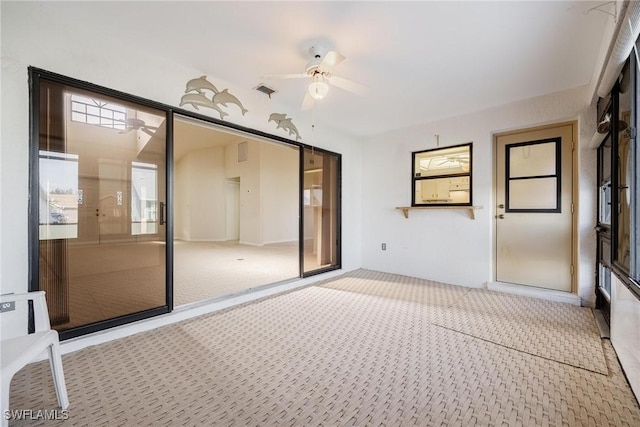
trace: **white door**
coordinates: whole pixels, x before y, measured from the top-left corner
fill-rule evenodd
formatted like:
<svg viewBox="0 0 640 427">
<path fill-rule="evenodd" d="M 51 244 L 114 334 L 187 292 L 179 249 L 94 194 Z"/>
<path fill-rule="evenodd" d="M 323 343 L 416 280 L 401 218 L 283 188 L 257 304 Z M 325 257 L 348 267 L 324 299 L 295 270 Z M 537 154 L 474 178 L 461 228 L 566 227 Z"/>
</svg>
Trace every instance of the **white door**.
<svg viewBox="0 0 640 427">
<path fill-rule="evenodd" d="M 240 184 L 239 179 L 230 179 L 226 181 L 226 240 L 239 240 L 239 234 L 240 222 L 239 218 L 240 214 Z"/>
<path fill-rule="evenodd" d="M 496 281 L 570 292 L 572 288 L 572 235 L 573 223 L 572 176 L 574 130 L 575 124 L 566 124 L 555 127 L 500 135 L 496 139 L 496 203 Z"/>
</svg>

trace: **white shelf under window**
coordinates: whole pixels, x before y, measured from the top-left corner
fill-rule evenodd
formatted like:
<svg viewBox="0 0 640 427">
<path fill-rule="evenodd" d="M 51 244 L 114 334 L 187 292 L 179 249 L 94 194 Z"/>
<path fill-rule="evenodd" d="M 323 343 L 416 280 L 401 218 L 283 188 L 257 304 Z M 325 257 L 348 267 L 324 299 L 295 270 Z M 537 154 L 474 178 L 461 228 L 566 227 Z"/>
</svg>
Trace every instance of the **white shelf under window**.
<svg viewBox="0 0 640 427">
<path fill-rule="evenodd" d="M 441 206 L 432 206 L 396 207 L 397 210 L 401 210 L 405 217 L 405 218 L 409 218 L 409 210 L 433 210 L 437 209 L 456 210 L 467 210 L 470 216 L 474 221 L 475 217 L 475 210 L 482 209 L 482 206 L 445 206 L 439 205 Z"/>
</svg>

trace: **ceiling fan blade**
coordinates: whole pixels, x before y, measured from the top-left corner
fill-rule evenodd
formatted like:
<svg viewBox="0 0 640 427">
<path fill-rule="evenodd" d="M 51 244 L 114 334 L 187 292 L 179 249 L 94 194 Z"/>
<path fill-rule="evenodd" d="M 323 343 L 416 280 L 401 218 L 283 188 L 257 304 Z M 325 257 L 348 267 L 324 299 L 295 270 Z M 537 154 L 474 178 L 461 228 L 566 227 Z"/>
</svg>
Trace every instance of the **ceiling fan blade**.
<svg viewBox="0 0 640 427">
<path fill-rule="evenodd" d="M 336 76 L 330 76 L 328 79 L 329 83 L 337 87 L 359 95 L 364 95 L 368 92 L 369 88 L 365 86 L 355 82 Z"/>
<path fill-rule="evenodd" d="M 310 110 L 313 106 L 315 101 L 305 89 L 305 95 L 301 106 L 301 110 L 305 111 L 306 110 Z"/>
<path fill-rule="evenodd" d="M 270 79 L 285 79 L 304 78 L 309 77 L 309 75 L 305 73 L 293 73 L 291 74 L 270 74 L 261 76 L 261 79 L 269 80 Z"/>
<path fill-rule="evenodd" d="M 332 68 L 340 63 L 345 60 L 345 57 L 339 53 L 334 51 L 327 52 L 318 66 L 318 69 L 321 71 L 330 72 Z"/>
<path fill-rule="evenodd" d="M 146 127 L 142 127 L 140 130 L 153 137 L 155 134 L 155 132 L 150 129 L 151 128 L 144 126 Z"/>
</svg>

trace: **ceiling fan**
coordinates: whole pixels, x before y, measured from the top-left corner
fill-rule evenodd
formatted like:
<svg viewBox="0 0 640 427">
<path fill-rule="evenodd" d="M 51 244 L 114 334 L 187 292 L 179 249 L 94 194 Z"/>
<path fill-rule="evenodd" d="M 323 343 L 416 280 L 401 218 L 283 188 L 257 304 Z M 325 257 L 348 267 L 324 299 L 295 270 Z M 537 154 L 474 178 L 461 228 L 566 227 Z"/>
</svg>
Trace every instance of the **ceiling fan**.
<svg viewBox="0 0 640 427">
<path fill-rule="evenodd" d="M 464 154 L 460 154 L 458 155 L 449 155 L 444 157 L 437 165 L 441 165 L 449 163 L 456 164 L 454 163 L 463 164 L 468 164 L 469 160 L 468 155 Z"/>
<path fill-rule="evenodd" d="M 312 80 L 305 94 L 302 106 L 302 110 L 311 108 L 314 100 L 319 100 L 325 97 L 329 90 L 329 84 L 344 90 L 360 95 L 364 95 L 368 90 L 366 86 L 332 74 L 332 69 L 346 59 L 343 55 L 335 51 L 327 51 L 321 46 L 312 46 L 309 51 L 312 58 L 307 64 L 304 73 L 263 75 L 261 79 L 294 79 L 307 78 Z"/>
<path fill-rule="evenodd" d="M 136 118 L 130 117 L 126 119 L 126 128 L 118 133 L 127 133 L 133 130 L 140 130 L 146 133 L 151 136 L 154 136 L 155 132 L 158 128 L 154 126 L 148 126 L 143 120 Z"/>
</svg>

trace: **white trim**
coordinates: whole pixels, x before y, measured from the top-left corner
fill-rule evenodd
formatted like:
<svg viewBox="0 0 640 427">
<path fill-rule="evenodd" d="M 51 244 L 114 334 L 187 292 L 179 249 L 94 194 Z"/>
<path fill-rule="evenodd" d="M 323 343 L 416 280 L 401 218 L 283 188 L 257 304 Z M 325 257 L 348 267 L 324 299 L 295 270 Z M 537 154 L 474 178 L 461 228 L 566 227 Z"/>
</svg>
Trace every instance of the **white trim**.
<svg viewBox="0 0 640 427">
<path fill-rule="evenodd" d="M 577 295 L 571 293 L 548 289 L 502 282 L 487 282 L 487 289 L 489 290 L 536 298 L 556 302 L 558 302 L 581 306 L 581 298 Z"/>
</svg>

